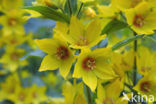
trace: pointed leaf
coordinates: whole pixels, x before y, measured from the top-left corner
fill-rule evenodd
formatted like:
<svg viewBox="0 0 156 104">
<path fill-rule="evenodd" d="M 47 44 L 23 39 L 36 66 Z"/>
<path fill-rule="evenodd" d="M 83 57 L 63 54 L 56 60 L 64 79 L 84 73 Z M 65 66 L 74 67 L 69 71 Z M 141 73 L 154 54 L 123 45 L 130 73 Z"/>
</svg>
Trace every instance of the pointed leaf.
<svg viewBox="0 0 156 104">
<path fill-rule="evenodd" d="M 60 12 L 59 12 L 56 10 L 46 6 L 27 6 L 25 7 L 21 7 L 24 9 L 34 10 L 34 11 L 38 12 L 44 16 L 44 17 L 57 21 L 65 22 L 69 23 L 69 17 L 66 15 Z"/>
<path fill-rule="evenodd" d="M 124 46 L 130 43 L 131 42 L 132 42 L 143 37 L 145 35 L 137 35 L 132 37 L 117 43 L 117 44 L 112 47 L 113 52 L 114 51 L 122 47 L 123 46 Z"/>
</svg>

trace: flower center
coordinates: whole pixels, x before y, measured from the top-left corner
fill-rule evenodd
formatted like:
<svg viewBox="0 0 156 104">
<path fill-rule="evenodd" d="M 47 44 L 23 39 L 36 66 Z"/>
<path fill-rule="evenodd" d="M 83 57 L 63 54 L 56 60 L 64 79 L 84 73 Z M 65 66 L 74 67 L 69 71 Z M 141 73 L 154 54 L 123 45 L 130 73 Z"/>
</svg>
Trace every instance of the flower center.
<svg viewBox="0 0 156 104">
<path fill-rule="evenodd" d="M 147 67 L 143 66 L 141 69 L 142 72 L 150 71 L 151 69 L 151 67 Z"/>
<path fill-rule="evenodd" d="M 69 52 L 68 48 L 64 47 L 66 46 L 61 46 L 57 49 L 57 53 L 56 53 L 58 58 L 61 59 L 67 59 L 69 56 Z"/>
<path fill-rule="evenodd" d="M 10 41 L 11 44 L 16 44 L 17 42 L 17 40 L 15 39 L 13 39 L 11 40 Z"/>
<path fill-rule="evenodd" d="M 26 96 L 25 95 L 24 93 L 20 93 L 19 95 L 19 99 L 20 101 L 24 101 Z"/>
<path fill-rule="evenodd" d="M 33 92 L 32 94 L 33 98 L 37 98 L 38 97 L 38 93 L 37 92 Z"/>
<path fill-rule="evenodd" d="M 151 90 L 150 91 L 151 84 L 150 83 L 146 81 L 146 82 L 141 83 L 140 87 L 141 91 L 146 92 L 150 92 Z"/>
<path fill-rule="evenodd" d="M 16 60 L 15 61 L 19 59 L 19 55 L 15 52 L 13 52 L 10 57 L 12 60 Z"/>
<path fill-rule="evenodd" d="M 13 26 L 17 24 L 17 20 L 14 18 L 9 18 L 8 20 L 8 24 L 9 26 Z"/>
<path fill-rule="evenodd" d="M 96 62 L 94 58 L 88 57 L 84 59 L 82 63 L 82 67 L 87 71 L 92 70 L 95 68 L 96 68 Z"/>
<path fill-rule="evenodd" d="M 82 36 L 80 36 L 80 38 L 78 42 L 77 43 L 78 46 L 84 46 L 88 45 L 88 41 L 86 37 Z"/>
<path fill-rule="evenodd" d="M 108 98 L 104 100 L 103 99 L 103 104 L 114 104 L 114 102 L 112 98 Z"/>
<path fill-rule="evenodd" d="M 136 15 L 133 20 L 133 25 L 135 25 L 137 27 L 141 27 L 145 24 L 144 19 L 145 18 L 141 15 Z"/>
</svg>

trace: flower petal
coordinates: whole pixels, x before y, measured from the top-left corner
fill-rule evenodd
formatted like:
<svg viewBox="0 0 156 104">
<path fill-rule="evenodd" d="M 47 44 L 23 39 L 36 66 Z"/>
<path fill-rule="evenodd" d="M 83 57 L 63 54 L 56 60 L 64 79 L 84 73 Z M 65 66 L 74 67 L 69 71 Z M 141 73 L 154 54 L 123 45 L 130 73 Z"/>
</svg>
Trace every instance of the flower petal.
<svg viewBox="0 0 156 104">
<path fill-rule="evenodd" d="M 59 65 L 58 60 L 57 60 L 53 57 L 50 55 L 46 55 L 48 56 L 45 56 L 41 64 L 39 71 L 53 70 L 56 70 L 57 69 Z"/>
<path fill-rule="evenodd" d="M 97 78 L 93 72 L 91 71 L 87 72 L 82 76 L 82 78 L 83 80 L 86 85 L 90 87 L 93 92 L 94 92 L 97 86 Z"/>
</svg>

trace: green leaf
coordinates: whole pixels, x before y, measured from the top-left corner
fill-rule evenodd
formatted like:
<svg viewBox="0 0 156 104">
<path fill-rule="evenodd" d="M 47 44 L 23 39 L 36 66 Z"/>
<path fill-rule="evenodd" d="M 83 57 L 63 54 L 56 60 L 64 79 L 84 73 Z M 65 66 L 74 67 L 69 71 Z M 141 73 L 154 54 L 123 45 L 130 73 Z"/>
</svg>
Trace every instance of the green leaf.
<svg viewBox="0 0 156 104">
<path fill-rule="evenodd" d="M 26 7 L 21 7 L 24 9 L 34 10 L 34 11 L 38 12 L 44 16 L 44 17 L 57 21 L 65 22 L 69 23 L 70 20 L 68 16 L 60 12 L 56 11 L 56 10 L 46 6 L 28 6 Z"/>
<path fill-rule="evenodd" d="M 143 37 L 145 35 L 138 35 L 134 36 L 130 38 L 117 43 L 117 44 L 112 47 L 113 52 L 114 51 L 122 47 L 123 46 L 127 45 L 128 44 L 133 41 L 134 41 Z"/>
<path fill-rule="evenodd" d="M 128 26 L 127 24 L 123 22 L 116 19 L 115 19 L 111 21 L 104 27 L 103 31 L 102 29 L 102 34 L 108 34 L 116 31 L 124 28 Z"/>
<path fill-rule="evenodd" d="M 149 35 L 145 36 L 145 38 L 150 40 L 156 43 L 156 41 L 155 36 L 154 38 L 152 34 L 152 36 L 147 36 Z"/>
</svg>

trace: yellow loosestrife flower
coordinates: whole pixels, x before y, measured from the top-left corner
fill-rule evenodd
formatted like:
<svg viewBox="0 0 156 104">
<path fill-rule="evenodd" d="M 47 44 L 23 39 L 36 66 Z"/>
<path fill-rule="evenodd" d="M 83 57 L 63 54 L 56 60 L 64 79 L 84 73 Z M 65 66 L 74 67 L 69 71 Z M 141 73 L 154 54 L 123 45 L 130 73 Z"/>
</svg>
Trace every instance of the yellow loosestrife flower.
<svg viewBox="0 0 156 104">
<path fill-rule="evenodd" d="M 23 7 L 23 0 L 0 0 L 0 4 L 1 2 L 0 7 L 1 5 L 0 10 L 3 10 L 1 11 L 5 12 L 15 9 L 19 9 L 22 5 Z"/>
<path fill-rule="evenodd" d="M 41 64 L 39 71 L 53 70 L 57 70 L 55 69 L 59 68 L 59 70 L 62 76 L 65 78 L 68 74 L 72 65 L 72 64 L 74 61 L 75 60 L 73 51 L 69 48 L 67 43 L 66 42 L 61 40 L 61 39 L 54 38 L 52 39 L 48 39 L 36 40 L 36 42 L 40 49 L 41 49 L 49 55 L 47 55 L 45 56 Z"/>
<path fill-rule="evenodd" d="M 73 77 L 80 78 L 82 77 L 82 79 L 86 85 L 88 85 L 91 89 L 92 91 L 96 91 L 95 90 L 97 86 L 97 78 L 106 79 L 104 80 L 109 80 L 115 78 L 116 76 L 114 72 L 111 68 L 110 65 L 111 67 L 111 50 L 106 48 L 107 49 L 97 49 L 93 51 L 92 52 L 88 50 L 84 50 L 78 57 L 78 60 L 75 66 L 75 68 L 74 72 Z"/>
<path fill-rule="evenodd" d="M 15 47 L 8 46 L 6 49 L 6 51 L 4 55 L 0 58 L 0 62 L 3 64 L 3 68 L 7 68 L 4 70 L 13 72 L 17 70 L 19 66 L 24 66 L 28 64 L 26 60 L 20 60 L 21 57 L 22 59 L 23 55 L 24 57 L 25 51 L 24 49 L 20 49 L 20 48 L 15 49 Z"/>
<path fill-rule="evenodd" d="M 141 78 L 137 84 L 134 88 L 134 89 L 140 93 L 142 95 L 147 95 L 149 98 L 150 95 L 154 95 L 152 96 L 156 97 L 156 78 L 155 74 L 156 74 L 155 70 L 153 70 L 151 71 L 142 78 Z"/>
<path fill-rule="evenodd" d="M 78 20 L 74 15 L 71 19 L 70 24 L 69 30 L 69 34 L 62 34 L 63 38 L 64 38 L 70 43 L 72 48 L 80 49 L 89 48 L 93 47 L 94 46 L 99 42 L 105 38 L 107 36 L 103 35 L 102 36 L 100 35 L 101 31 L 101 25 L 99 20 L 95 20 L 90 23 L 87 27 L 86 29 L 85 26 L 80 22 L 82 21 Z"/>
<path fill-rule="evenodd" d="M 10 10 L 10 11 L 5 13 L 5 15 L 0 16 L 0 23 L 3 27 L 2 31 L 3 35 L 7 36 L 13 34 L 24 35 L 24 29 L 23 25 L 25 22 L 24 18 L 22 18 L 24 12 L 20 10 Z"/>
<path fill-rule="evenodd" d="M 119 9 L 124 11 L 125 9 L 129 9 L 134 8 L 140 3 L 144 0 L 120 0 L 120 2 L 117 0 L 112 0 L 115 5 L 116 3 L 117 8 L 119 8 Z"/>
<path fill-rule="evenodd" d="M 116 7 L 122 11 L 126 11 L 125 10 L 134 8 L 140 4 L 141 3 L 145 1 L 146 2 L 148 2 L 151 7 L 156 7 L 156 1 L 154 0 L 120 0 L 120 2 L 117 0 L 112 0 L 113 2 L 116 6 Z"/>
<path fill-rule="evenodd" d="M 139 5 L 132 9 L 130 9 L 126 11 L 125 12 L 125 16 L 126 14 L 127 21 L 129 25 L 137 34 L 152 34 L 154 33 L 153 29 L 154 31 L 156 28 L 156 20 L 155 15 L 156 17 L 156 11 L 151 9 L 150 5 L 146 2 L 143 2 L 139 4 Z"/>
<path fill-rule="evenodd" d="M 98 83 L 97 91 L 97 95 L 96 104 L 128 104 L 128 101 L 122 101 L 122 97 L 120 97 L 120 94 L 123 89 L 123 83 L 119 80 L 121 79 L 117 79 L 115 80 L 112 82 L 111 82 L 105 86 L 102 86 L 102 82 L 100 80 Z"/>
<path fill-rule="evenodd" d="M 67 81 L 68 82 L 65 82 L 62 89 L 62 93 L 64 97 L 65 98 L 52 98 L 50 102 L 50 103 L 47 104 L 88 104 L 85 98 L 84 91 L 83 83 L 82 82 L 78 83 L 75 83 L 73 84 Z"/>
<path fill-rule="evenodd" d="M 155 65 L 156 67 L 155 62 L 156 62 L 155 57 L 156 57 L 154 52 L 151 52 L 148 48 L 144 47 L 140 47 L 138 50 L 137 57 L 137 61 L 138 71 L 141 75 L 145 75 L 149 73 L 147 72 L 149 72 L 154 69 L 155 69 Z"/>
</svg>

